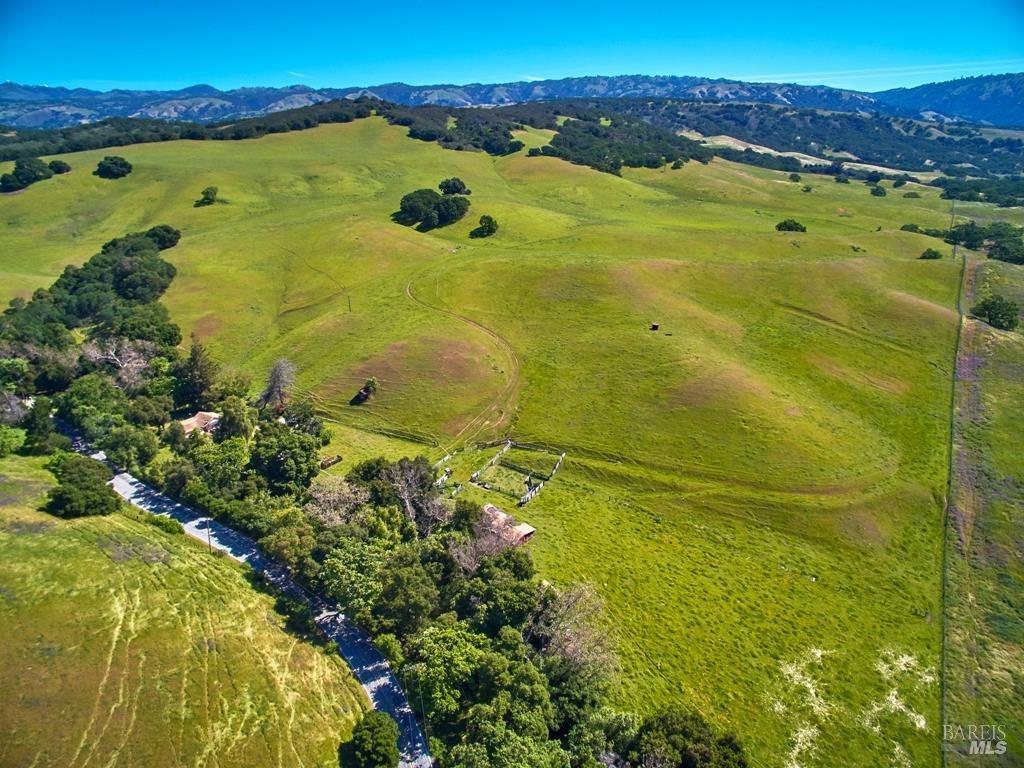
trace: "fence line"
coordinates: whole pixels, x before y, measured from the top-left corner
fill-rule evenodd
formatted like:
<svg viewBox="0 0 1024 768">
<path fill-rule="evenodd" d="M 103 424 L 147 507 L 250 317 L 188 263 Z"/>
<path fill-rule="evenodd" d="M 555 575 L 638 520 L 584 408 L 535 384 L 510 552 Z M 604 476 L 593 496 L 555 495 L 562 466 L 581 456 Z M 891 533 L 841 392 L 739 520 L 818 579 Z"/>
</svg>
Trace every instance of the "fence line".
<svg viewBox="0 0 1024 768">
<path fill-rule="evenodd" d="M 507 440 L 499 452 L 495 456 L 490 459 L 488 463 L 472 474 L 470 478 L 471 482 L 476 482 L 480 474 L 484 471 L 497 463 L 501 458 L 512 446 L 512 440 Z"/>
</svg>

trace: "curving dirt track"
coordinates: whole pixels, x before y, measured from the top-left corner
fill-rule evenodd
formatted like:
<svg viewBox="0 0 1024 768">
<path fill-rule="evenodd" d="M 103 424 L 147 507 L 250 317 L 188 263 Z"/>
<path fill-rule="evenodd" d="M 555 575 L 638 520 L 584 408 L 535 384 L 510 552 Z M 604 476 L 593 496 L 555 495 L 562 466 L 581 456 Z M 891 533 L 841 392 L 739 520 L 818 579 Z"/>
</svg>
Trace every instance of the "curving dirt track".
<svg viewBox="0 0 1024 768">
<path fill-rule="evenodd" d="M 417 297 L 412 290 L 411 279 L 405 286 L 405 294 L 412 301 L 432 311 L 447 315 L 471 326 L 487 335 L 505 352 L 509 362 L 509 375 L 506 384 L 493 400 L 462 428 L 443 448 L 448 453 L 460 443 L 466 443 L 488 426 L 499 428 L 510 419 L 512 411 L 511 405 L 519 386 L 521 375 L 521 365 L 517 354 L 509 341 L 495 331 L 480 323 L 453 311 L 432 305 Z"/>
</svg>

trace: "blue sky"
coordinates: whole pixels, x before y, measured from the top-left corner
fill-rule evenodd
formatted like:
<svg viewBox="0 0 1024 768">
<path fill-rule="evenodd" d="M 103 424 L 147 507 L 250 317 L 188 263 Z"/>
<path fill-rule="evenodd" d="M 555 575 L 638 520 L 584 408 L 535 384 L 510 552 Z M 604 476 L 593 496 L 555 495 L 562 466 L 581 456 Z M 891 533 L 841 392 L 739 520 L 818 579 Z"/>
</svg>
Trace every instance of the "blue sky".
<svg viewBox="0 0 1024 768">
<path fill-rule="evenodd" d="M 115 2 L 72 0 L 0 0 L 0 81 L 99 88 L 174 88 L 203 82 L 222 88 L 303 83 L 316 87 L 368 85 L 397 81 L 415 84 L 489 82 L 602 74 L 673 74 L 806 83 L 875 90 L 979 74 L 1024 71 L 1024 0 L 860 0 L 856 2 L 741 0 L 714 3 L 566 1 L 494 3 L 466 2 L 268 2 Z"/>
</svg>

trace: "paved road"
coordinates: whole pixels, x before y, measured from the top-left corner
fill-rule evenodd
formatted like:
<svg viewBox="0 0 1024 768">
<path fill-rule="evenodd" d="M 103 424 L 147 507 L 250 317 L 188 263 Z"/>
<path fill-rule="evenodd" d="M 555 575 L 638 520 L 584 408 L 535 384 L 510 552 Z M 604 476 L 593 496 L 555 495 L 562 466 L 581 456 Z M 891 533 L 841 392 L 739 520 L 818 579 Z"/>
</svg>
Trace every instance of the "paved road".
<svg viewBox="0 0 1024 768">
<path fill-rule="evenodd" d="M 427 768 L 432 765 L 426 741 L 400 685 L 383 657 L 372 643 L 367 634 L 347 620 L 335 604 L 305 590 L 290 577 L 285 568 L 262 553 L 251 538 L 156 491 L 127 473 L 118 473 L 110 483 L 118 494 L 134 506 L 151 513 L 170 517 L 182 523 L 186 533 L 237 560 L 245 563 L 264 576 L 282 592 L 305 601 L 310 605 L 317 623 L 330 639 L 336 642 L 342 655 L 365 690 L 374 708 L 392 716 L 399 725 L 399 746 L 403 768 Z M 94 459 L 106 460 L 102 454 L 93 454 Z"/>
</svg>

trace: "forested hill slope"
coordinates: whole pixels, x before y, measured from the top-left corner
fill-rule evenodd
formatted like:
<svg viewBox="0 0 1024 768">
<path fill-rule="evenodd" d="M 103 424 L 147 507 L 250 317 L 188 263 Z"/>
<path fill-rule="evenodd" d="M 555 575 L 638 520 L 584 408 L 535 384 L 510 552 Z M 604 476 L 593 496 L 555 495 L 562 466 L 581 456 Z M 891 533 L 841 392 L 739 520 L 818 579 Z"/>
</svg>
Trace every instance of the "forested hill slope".
<svg viewBox="0 0 1024 768">
<path fill-rule="evenodd" d="M 933 111 L 944 115 L 1005 126 L 1024 126 L 1024 76 L 1017 74 L 1006 74 L 964 78 L 948 82 L 928 84 L 912 88 L 899 88 L 872 94 L 875 99 L 888 107 L 905 110 L 909 113 L 921 113 Z"/>
<path fill-rule="evenodd" d="M 764 104 L 720 104 L 677 99 L 578 99 L 517 104 L 499 108 L 422 106 L 412 107 L 364 98 L 356 100 L 342 99 L 251 118 L 202 125 L 190 122 L 113 118 L 91 124 L 51 130 L 14 129 L 0 136 L 0 161 L 175 139 L 235 140 L 306 129 L 325 123 L 349 122 L 376 114 L 407 128 L 409 138 L 436 143 L 453 150 L 482 150 L 495 156 L 515 153 L 525 146 L 514 134 L 525 126 L 552 132 L 546 145 L 530 147 L 531 154 L 545 154 L 617 174 L 622 167 L 659 167 L 689 160 L 709 160 L 712 153 L 750 164 L 797 172 L 804 167 L 798 159 L 768 154 L 772 152 L 799 152 L 812 157 L 817 170 L 846 175 L 864 171 L 843 167 L 842 162 L 867 163 L 891 169 L 892 174 L 913 173 L 1002 178 L 1024 174 L 1024 140 L 1007 132 L 990 131 L 973 126 L 940 126 L 922 121 L 872 114 L 803 109 Z M 763 151 L 741 150 L 720 144 L 722 137 L 761 146 Z M 693 132 L 709 138 L 709 145 L 695 141 Z"/>
<path fill-rule="evenodd" d="M 594 98 L 669 98 L 721 102 L 748 102 L 840 111 L 869 111 L 907 117 L 931 116 L 937 119 L 952 118 L 1003 126 L 1024 126 L 1024 74 L 1007 74 L 958 80 L 872 94 L 818 85 L 756 83 L 703 77 L 642 75 L 594 76 L 494 84 L 448 84 L 416 85 L 393 83 L 371 86 L 314 89 L 301 84 L 281 88 L 251 87 L 222 91 L 205 84 L 172 91 L 140 90 L 100 91 L 7 83 L 0 84 L 0 124 L 24 128 L 52 128 L 91 122 L 110 117 L 127 117 L 208 122 L 234 117 L 256 116 L 342 98 L 366 96 L 405 105 L 432 105 L 450 107 L 491 106 L 559 99 Z"/>
</svg>

